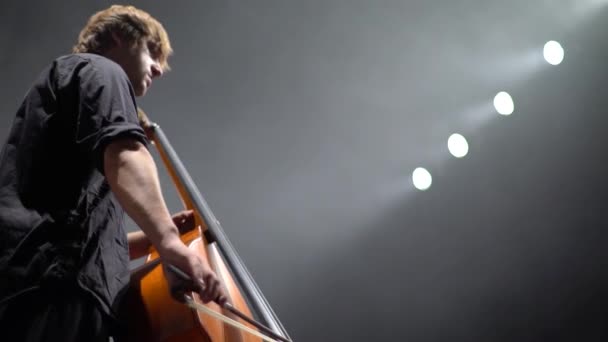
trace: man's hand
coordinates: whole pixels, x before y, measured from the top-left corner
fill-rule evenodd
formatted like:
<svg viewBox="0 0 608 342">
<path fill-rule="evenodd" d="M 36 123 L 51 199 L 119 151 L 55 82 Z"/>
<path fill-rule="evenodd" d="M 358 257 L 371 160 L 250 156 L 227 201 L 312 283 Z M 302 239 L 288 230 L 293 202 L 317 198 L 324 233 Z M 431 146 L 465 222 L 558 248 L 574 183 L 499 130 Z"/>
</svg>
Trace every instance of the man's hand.
<svg viewBox="0 0 608 342">
<path fill-rule="evenodd" d="M 172 219 L 174 223 L 177 227 L 180 233 L 180 234 L 184 234 L 196 228 L 195 223 L 195 218 L 193 210 L 186 210 L 178 212 L 172 215 Z"/>
<path fill-rule="evenodd" d="M 171 293 L 174 298 L 183 302 L 183 295 L 187 292 L 197 292 L 200 296 L 204 303 L 214 301 L 221 306 L 227 301 L 227 296 L 219 279 L 216 274 L 207 263 L 178 239 L 176 239 L 169 244 L 158 249 L 163 261 L 165 276 L 168 282 Z M 171 264 L 186 274 L 191 280 L 185 280 L 166 266 L 167 264 Z"/>
</svg>

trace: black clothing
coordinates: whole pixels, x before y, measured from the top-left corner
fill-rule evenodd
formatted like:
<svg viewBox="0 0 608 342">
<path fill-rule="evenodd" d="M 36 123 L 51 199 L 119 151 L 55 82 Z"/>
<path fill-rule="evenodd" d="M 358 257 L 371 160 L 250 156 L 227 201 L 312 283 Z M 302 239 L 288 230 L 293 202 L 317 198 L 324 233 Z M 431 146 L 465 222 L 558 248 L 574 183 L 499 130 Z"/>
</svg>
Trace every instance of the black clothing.
<svg viewBox="0 0 608 342">
<path fill-rule="evenodd" d="M 101 312 L 95 300 L 81 289 L 72 287 L 51 290 L 39 288 L 25 293 L 10 301 L 5 305 L 0 307 L 0 331 L 3 335 L 3 341 L 10 342 L 53 342 L 57 341 L 66 342 L 107 342 L 115 324 L 108 316 Z"/>
<path fill-rule="evenodd" d="M 58 58 L 45 69 L 25 97 L 17 113 L 7 141 L 0 154 L 0 309 L 12 300 L 22 300 L 31 291 L 76 286 L 95 299 L 104 314 L 113 315 L 122 291 L 129 282 L 128 244 L 123 226 L 123 211 L 112 194 L 103 174 L 103 148 L 115 138 L 123 136 L 133 137 L 147 145 L 146 135 L 138 122 L 134 92 L 126 74 L 118 64 L 102 56 L 91 54 L 73 54 Z"/>
</svg>

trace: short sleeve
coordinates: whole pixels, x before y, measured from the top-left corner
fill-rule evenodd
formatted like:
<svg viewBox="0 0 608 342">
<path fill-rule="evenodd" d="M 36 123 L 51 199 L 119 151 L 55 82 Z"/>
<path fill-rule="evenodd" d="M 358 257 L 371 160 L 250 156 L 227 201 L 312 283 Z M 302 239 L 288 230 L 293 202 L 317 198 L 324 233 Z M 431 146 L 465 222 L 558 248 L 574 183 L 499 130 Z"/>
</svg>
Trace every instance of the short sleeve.
<svg viewBox="0 0 608 342">
<path fill-rule="evenodd" d="M 79 82 L 78 111 L 76 118 L 76 131 L 75 142 L 79 150 L 92 155 L 96 167 L 103 173 L 103 155 L 105 147 L 114 139 L 127 136 L 135 138 L 147 146 L 148 142 L 145 133 L 138 120 L 136 103 L 133 90 L 126 74 L 119 65 L 105 58 L 100 58 L 91 61 L 85 65 L 78 71 L 77 78 Z"/>
</svg>

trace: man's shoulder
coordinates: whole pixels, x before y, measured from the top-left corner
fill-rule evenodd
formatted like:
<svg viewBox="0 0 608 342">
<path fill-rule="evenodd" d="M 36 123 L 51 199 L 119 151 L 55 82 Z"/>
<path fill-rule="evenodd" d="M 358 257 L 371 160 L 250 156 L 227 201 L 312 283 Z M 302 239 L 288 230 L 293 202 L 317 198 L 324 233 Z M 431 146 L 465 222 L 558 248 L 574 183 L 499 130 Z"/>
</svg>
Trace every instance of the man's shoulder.
<svg viewBox="0 0 608 342">
<path fill-rule="evenodd" d="M 71 53 L 73 54 L 64 55 L 56 58 L 53 63 L 60 77 L 67 77 L 67 79 L 74 79 L 70 75 L 77 74 L 88 79 L 92 78 L 100 80 L 103 79 L 109 80 L 117 77 L 121 79 L 128 79 L 126 74 L 121 66 L 109 58 L 100 55 L 89 53 Z"/>
<path fill-rule="evenodd" d="M 79 69 L 86 66 L 91 66 L 91 68 L 101 71 L 109 71 L 123 73 L 125 72 L 117 63 L 106 57 L 97 54 L 87 53 L 73 53 L 58 57 L 53 61 L 59 68 L 74 69 Z"/>
<path fill-rule="evenodd" d="M 111 65 L 119 66 L 115 62 L 108 58 L 104 56 L 96 54 L 90 53 L 72 53 L 57 57 L 55 60 L 56 63 L 65 64 L 78 64 L 82 63 L 86 64 Z"/>
</svg>

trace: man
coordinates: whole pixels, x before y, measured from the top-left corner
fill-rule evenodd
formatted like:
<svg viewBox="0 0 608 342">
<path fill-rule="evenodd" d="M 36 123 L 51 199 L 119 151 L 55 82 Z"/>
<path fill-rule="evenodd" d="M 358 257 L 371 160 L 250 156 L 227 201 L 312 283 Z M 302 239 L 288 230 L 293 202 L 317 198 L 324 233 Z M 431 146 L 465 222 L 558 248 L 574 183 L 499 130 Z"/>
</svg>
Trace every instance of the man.
<svg viewBox="0 0 608 342">
<path fill-rule="evenodd" d="M 165 265 L 172 264 L 198 281 L 187 283 L 166 271 L 171 292 L 198 291 L 205 302 L 213 300 L 223 303 L 226 299 L 215 274 L 198 256 L 181 242 L 177 225 L 186 226 L 192 214 L 185 211 L 171 218 L 163 199 L 154 162 L 147 148 L 148 140 L 138 122 L 135 96 L 143 96 L 156 78 L 168 69 L 167 60 L 172 51 L 167 34 L 161 24 L 147 13 L 130 6 L 114 6 L 93 15 L 82 31 L 72 54 L 57 58 L 42 73 L 23 100 L 0 156 L 0 333 L 17 341 L 108 341 L 121 294 L 129 283 L 129 252 L 133 258 L 144 254 L 151 243 L 157 249 Z M 144 232 L 126 235 L 123 229 L 123 208 Z"/>
</svg>

